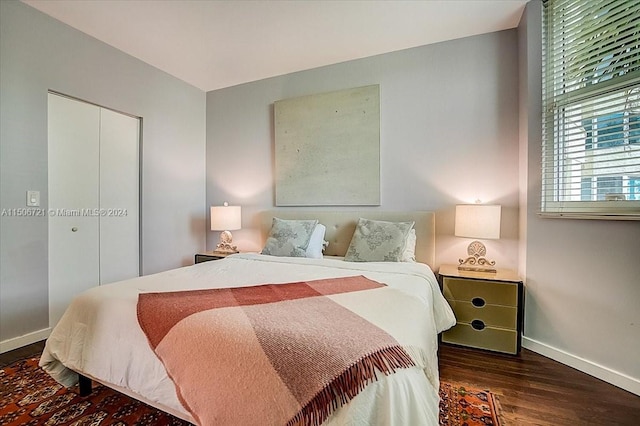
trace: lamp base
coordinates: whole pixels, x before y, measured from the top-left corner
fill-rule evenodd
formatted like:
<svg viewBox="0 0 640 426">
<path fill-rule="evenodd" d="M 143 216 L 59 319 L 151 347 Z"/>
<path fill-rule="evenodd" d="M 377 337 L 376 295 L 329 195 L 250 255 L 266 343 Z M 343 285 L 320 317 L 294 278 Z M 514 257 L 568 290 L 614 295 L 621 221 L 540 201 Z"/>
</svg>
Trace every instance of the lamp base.
<svg viewBox="0 0 640 426">
<path fill-rule="evenodd" d="M 236 246 L 232 246 L 225 244 L 218 244 L 214 252 L 225 254 L 230 254 L 239 253 Z"/>
<path fill-rule="evenodd" d="M 463 271 L 479 272 L 490 273 L 496 273 L 497 271 L 496 269 L 491 267 L 471 266 L 466 266 L 462 264 L 458 266 L 458 270 Z"/>
<path fill-rule="evenodd" d="M 219 244 L 217 244 L 215 252 L 227 254 L 238 253 L 237 246 L 231 244 L 232 242 L 232 235 L 230 231 L 223 231 L 220 236 L 220 240 Z"/>
<path fill-rule="evenodd" d="M 495 261 L 490 261 L 485 258 L 486 252 L 486 247 L 480 241 L 474 241 L 469 244 L 467 251 L 469 256 L 465 259 L 459 259 L 459 263 L 458 270 L 491 273 L 496 273 L 497 271 L 495 267 Z"/>
</svg>

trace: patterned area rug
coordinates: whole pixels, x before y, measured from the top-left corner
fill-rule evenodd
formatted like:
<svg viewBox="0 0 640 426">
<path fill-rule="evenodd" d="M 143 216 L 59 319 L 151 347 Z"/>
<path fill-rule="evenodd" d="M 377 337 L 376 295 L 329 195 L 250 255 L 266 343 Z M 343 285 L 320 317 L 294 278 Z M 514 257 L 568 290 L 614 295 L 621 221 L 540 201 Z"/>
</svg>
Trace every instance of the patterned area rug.
<svg viewBox="0 0 640 426">
<path fill-rule="evenodd" d="M 43 370 L 38 367 L 38 358 L 33 358 L 12 364 L 0 371 L 0 426 L 43 425 L 95 426 L 99 425 L 120 426 L 138 425 L 181 426 L 190 424 L 101 385 L 94 385 L 92 393 L 87 397 L 79 397 L 76 388 L 67 389 L 57 383 Z"/>
<path fill-rule="evenodd" d="M 19 425 L 38 426 L 66 425 L 71 426 L 128 426 L 132 425 L 167 426 L 186 426 L 190 424 L 101 385 L 94 385 L 92 394 L 87 397 L 80 397 L 74 388 L 67 389 L 58 384 L 46 373 L 38 367 L 38 357 L 17 362 L 0 370 L 0 426 L 15 426 Z M 440 388 L 440 425 L 453 426 L 500 425 L 497 418 L 495 397 L 489 392 L 443 382 Z"/>
<path fill-rule="evenodd" d="M 440 387 L 440 425 L 445 426 L 469 426 L 500 425 L 498 414 L 498 406 L 496 398 L 493 394 L 486 390 L 481 390 L 465 387 L 464 385 L 441 382 Z"/>
</svg>

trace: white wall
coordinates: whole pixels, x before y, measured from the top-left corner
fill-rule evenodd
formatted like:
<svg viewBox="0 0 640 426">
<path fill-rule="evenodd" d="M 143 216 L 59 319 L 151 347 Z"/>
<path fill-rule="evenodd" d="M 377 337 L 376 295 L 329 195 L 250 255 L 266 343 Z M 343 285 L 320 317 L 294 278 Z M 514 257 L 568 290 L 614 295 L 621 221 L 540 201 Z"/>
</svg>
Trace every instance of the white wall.
<svg viewBox="0 0 640 426">
<path fill-rule="evenodd" d="M 27 189 L 41 191 L 41 206 L 47 209 L 47 90 L 54 90 L 111 108 L 142 117 L 142 261 L 143 273 L 147 274 L 193 263 L 193 254 L 205 247 L 205 93 L 109 46 L 63 24 L 20 2 L 0 0 L 0 208 L 8 209 L 25 207 Z M 31 218 L 2 216 L 0 220 L 0 350 L 6 350 L 45 337 L 48 324 L 48 232 L 46 217 Z"/>
<path fill-rule="evenodd" d="M 465 255 L 470 240 L 453 237 L 454 205 L 460 202 L 473 202 L 478 199 L 503 204 L 502 239 L 487 242 L 489 257 L 495 259 L 499 266 L 516 268 L 518 261 L 518 113 L 517 32 L 511 30 L 430 45 L 281 76 L 207 93 L 207 204 L 219 204 L 226 200 L 243 206 L 243 230 L 233 232 L 234 240 L 243 249 L 259 249 L 260 242 L 254 213 L 274 207 L 273 102 L 280 99 L 375 84 L 380 84 L 381 118 L 381 210 L 432 210 L 436 212 L 437 244 L 436 264 L 457 262 L 458 258 Z M 207 248 L 215 248 L 218 233 L 208 232 Z"/>
<path fill-rule="evenodd" d="M 640 224 L 636 222 L 592 220 L 542 219 L 537 214 L 540 208 L 541 180 L 540 158 L 541 154 L 541 3 L 535 0 L 528 3 L 519 28 L 521 73 L 520 92 L 520 147 L 528 167 L 522 170 L 521 190 L 526 197 L 522 221 L 526 227 L 522 234 L 526 269 L 525 336 L 523 344 L 527 347 L 640 395 Z"/>
</svg>

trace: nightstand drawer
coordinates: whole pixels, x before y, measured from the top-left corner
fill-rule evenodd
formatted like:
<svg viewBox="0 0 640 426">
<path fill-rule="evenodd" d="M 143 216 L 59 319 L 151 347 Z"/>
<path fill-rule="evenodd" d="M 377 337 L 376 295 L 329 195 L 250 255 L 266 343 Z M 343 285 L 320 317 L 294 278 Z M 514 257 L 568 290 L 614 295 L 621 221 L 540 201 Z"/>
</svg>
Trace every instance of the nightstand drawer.
<svg viewBox="0 0 640 426">
<path fill-rule="evenodd" d="M 455 313 L 456 318 L 459 323 L 470 323 L 474 320 L 482 320 L 486 326 L 517 330 L 517 308 L 513 306 L 487 305 L 480 307 L 475 307 L 472 303 L 453 300 L 447 300 L 451 306 Z"/>
<path fill-rule="evenodd" d="M 474 302 L 474 304 L 485 304 L 511 306 L 515 307 L 518 306 L 518 284 L 494 281 L 476 280 L 460 278 L 445 277 L 443 281 L 444 285 L 443 291 L 445 298 L 452 300 Z"/>
<path fill-rule="evenodd" d="M 518 353 L 518 334 L 516 330 L 510 330 L 497 328 L 487 327 L 481 330 L 476 330 L 470 324 L 460 323 L 442 334 L 442 342 L 456 344 L 472 347 L 514 354 Z"/>
</svg>

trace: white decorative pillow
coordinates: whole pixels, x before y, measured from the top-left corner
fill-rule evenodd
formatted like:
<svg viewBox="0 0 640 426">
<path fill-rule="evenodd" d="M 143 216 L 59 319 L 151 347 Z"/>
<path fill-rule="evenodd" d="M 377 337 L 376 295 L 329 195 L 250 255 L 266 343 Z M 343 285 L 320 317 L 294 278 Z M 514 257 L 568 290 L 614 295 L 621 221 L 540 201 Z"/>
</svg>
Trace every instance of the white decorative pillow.
<svg viewBox="0 0 640 426">
<path fill-rule="evenodd" d="M 403 252 L 402 258 L 401 262 L 416 262 L 415 255 L 415 251 L 416 243 L 417 239 L 415 230 L 416 229 L 412 228 L 409 233 L 407 237 L 405 248 Z"/>
<path fill-rule="evenodd" d="M 324 237 L 326 228 L 323 224 L 318 223 L 315 227 L 310 238 L 308 246 L 306 250 L 306 258 L 316 258 L 318 259 L 323 257 L 323 252 L 325 245 Z"/>
<path fill-rule="evenodd" d="M 261 253 L 266 255 L 296 257 L 306 257 L 306 253 L 312 234 L 318 223 L 318 220 L 285 220 L 274 217 L 272 222 L 272 226 L 264 248 Z"/>
<path fill-rule="evenodd" d="M 411 230 L 414 226 L 414 222 L 391 222 L 371 220 L 360 218 L 348 249 L 345 256 L 345 261 L 362 262 L 398 262 L 403 260 L 403 255 L 407 246 L 407 240 Z"/>
</svg>

